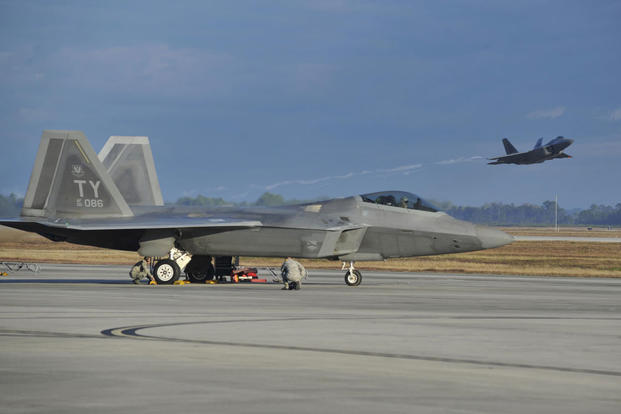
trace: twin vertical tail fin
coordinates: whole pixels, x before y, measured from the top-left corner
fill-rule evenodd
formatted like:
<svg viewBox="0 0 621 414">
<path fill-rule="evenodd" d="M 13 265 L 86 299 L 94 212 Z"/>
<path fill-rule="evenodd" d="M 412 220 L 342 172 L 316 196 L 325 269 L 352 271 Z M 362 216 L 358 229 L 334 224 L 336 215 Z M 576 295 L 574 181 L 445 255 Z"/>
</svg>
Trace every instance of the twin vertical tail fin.
<svg viewBox="0 0 621 414">
<path fill-rule="evenodd" d="M 503 138 L 503 140 L 502 141 L 507 155 L 518 153 L 518 151 L 510 142 L 507 138 Z"/>
<path fill-rule="evenodd" d="M 57 130 L 44 130 L 22 209 L 22 216 L 56 218 L 80 218 L 123 217 L 134 216 L 131 209 L 83 133 L 79 131 Z"/>
<path fill-rule="evenodd" d="M 130 206 L 143 206 L 164 205 L 148 137 L 136 136 L 111 136 L 105 144 L 99 154 L 99 158 L 119 190 L 123 197 Z"/>
</svg>

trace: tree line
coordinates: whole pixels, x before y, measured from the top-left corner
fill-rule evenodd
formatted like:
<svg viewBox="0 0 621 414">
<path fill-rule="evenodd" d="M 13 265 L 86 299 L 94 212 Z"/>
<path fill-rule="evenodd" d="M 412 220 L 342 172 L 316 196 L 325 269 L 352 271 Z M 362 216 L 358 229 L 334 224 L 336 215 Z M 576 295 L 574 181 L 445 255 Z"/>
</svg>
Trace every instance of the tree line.
<svg viewBox="0 0 621 414">
<path fill-rule="evenodd" d="M 9 196 L 0 195 L 0 217 L 15 217 L 19 216 L 20 212 L 23 202 L 23 198 L 18 198 L 15 194 L 11 193 Z"/>
<path fill-rule="evenodd" d="M 546 226 L 553 225 L 555 221 L 555 201 L 544 201 L 541 205 L 529 204 L 521 204 L 487 203 L 480 207 L 456 206 L 449 202 L 435 202 L 437 206 L 448 214 L 456 218 L 481 224 L 517 226 Z M 592 204 L 588 209 L 568 211 L 558 206 L 558 223 L 563 226 L 578 225 L 621 226 L 621 202 L 613 206 Z M 307 200 L 285 199 L 282 195 L 265 192 L 254 202 L 243 202 L 239 203 L 228 201 L 218 197 L 207 197 L 200 195 L 193 197 L 182 197 L 172 204 L 188 206 L 199 206 L 209 208 L 231 206 L 237 207 L 250 206 L 265 206 L 265 207 L 313 202 L 329 198 L 325 197 Z M 14 194 L 7 195 L 0 195 L 0 217 L 18 217 L 24 200 Z"/>
<path fill-rule="evenodd" d="M 182 197 L 172 204 L 188 206 L 218 207 L 231 206 L 241 207 L 248 206 L 263 206 L 267 207 L 298 204 L 328 199 L 328 197 L 324 197 L 307 200 L 290 199 L 286 199 L 281 195 L 268 192 L 264 192 L 255 202 L 239 202 L 239 203 L 228 201 L 218 197 L 214 198 L 201 195 L 194 197 Z"/>
</svg>

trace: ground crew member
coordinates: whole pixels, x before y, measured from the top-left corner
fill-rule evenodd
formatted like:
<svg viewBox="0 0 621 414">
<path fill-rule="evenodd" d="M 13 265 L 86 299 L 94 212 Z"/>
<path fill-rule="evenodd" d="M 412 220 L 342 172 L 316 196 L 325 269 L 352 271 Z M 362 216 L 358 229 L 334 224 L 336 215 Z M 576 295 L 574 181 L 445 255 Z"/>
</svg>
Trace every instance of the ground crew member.
<svg viewBox="0 0 621 414">
<path fill-rule="evenodd" d="M 290 290 L 294 289 L 297 290 L 301 289 L 301 280 L 307 276 L 307 272 L 305 268 L 298 262 L 294 260 L 290 257 L 287 257 L 281 267 L 281 273 L 284 286 L 282 290 Z"/>
<path fill-rule="evenodd" d="M 150 266 L 146 258 L 144 258 L 135 264 L 130 271 L 129 274 L 134 284 L 140 284 L 142 279 L 148 278 L 151 284 L 156 284 L 155 280 L 150 270 Z"/>
<path fill-rule="evenodd" d="M 408 198 L 404 196 L 400 200 L 400 207 L 404 208 L 408 208 Z"/>
</svg>

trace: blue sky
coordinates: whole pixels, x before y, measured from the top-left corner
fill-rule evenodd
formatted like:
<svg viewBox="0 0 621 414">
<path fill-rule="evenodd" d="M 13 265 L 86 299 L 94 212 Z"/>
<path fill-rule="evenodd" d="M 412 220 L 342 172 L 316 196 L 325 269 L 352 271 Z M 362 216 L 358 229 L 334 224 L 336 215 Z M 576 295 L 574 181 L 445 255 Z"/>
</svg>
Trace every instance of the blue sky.
<svg viewBox="0 0 621 414">
<path fill-rule="evenodd" d="M 84 131 L 97 152 L 110 135 L 149 135 L 165 200 L 200 194 L 234 200 L 254 200 L 266 190 L 292 198 L 347 195 L 390 189 L 408 190 L 429 198 L 465 205 L 480 205 L 487 202 L 540 203 L 558 193 L 560 206 L 571 208 L 620 203 L 621 155 L 621 1 L 449 1 L 443 2 L 318 0 L 300 1 L 0 1 L 0 111 L 1 133 L 0 194 L 25 192 L 42 129 L 75 129 Z M 531 166 L 488 166 L 484 158 L 504 153 L 500 139 L 506 135 L 520 151 L 531 148 L 540 135 L 548 139 L 562 134 L 577 141 L 566 151 L 575 157 Z"/>
</svg>

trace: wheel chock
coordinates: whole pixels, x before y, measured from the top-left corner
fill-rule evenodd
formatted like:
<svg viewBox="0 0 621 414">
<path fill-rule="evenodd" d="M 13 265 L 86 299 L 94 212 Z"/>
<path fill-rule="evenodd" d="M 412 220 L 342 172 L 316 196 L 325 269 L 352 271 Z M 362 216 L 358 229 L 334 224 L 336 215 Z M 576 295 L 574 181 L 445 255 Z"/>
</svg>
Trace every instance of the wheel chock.
<svg viewBox="0 0 621 414">
<path fill-rule="evenodd" d="M 190 283 L 189 281 L 183 280 L 178 280 L 173 282 L 174 285 L 185 285 Z"/>
<path fill-rule="evenodd" d="M 208 280 L 204 282 L 207 284 L 217 284 L 218 282 L 214 280 Z"/>
<path fill-rule="evenodd" d="M 6 272 L 0 272 L 0 276 L 8 276 L 8 273 Z"/>
<path fill-rule="evenodd" d="M 157 282 L 155 281 L 151 281 L 150 280 L 149 285 L 157 285 Z"/>
</svg>

